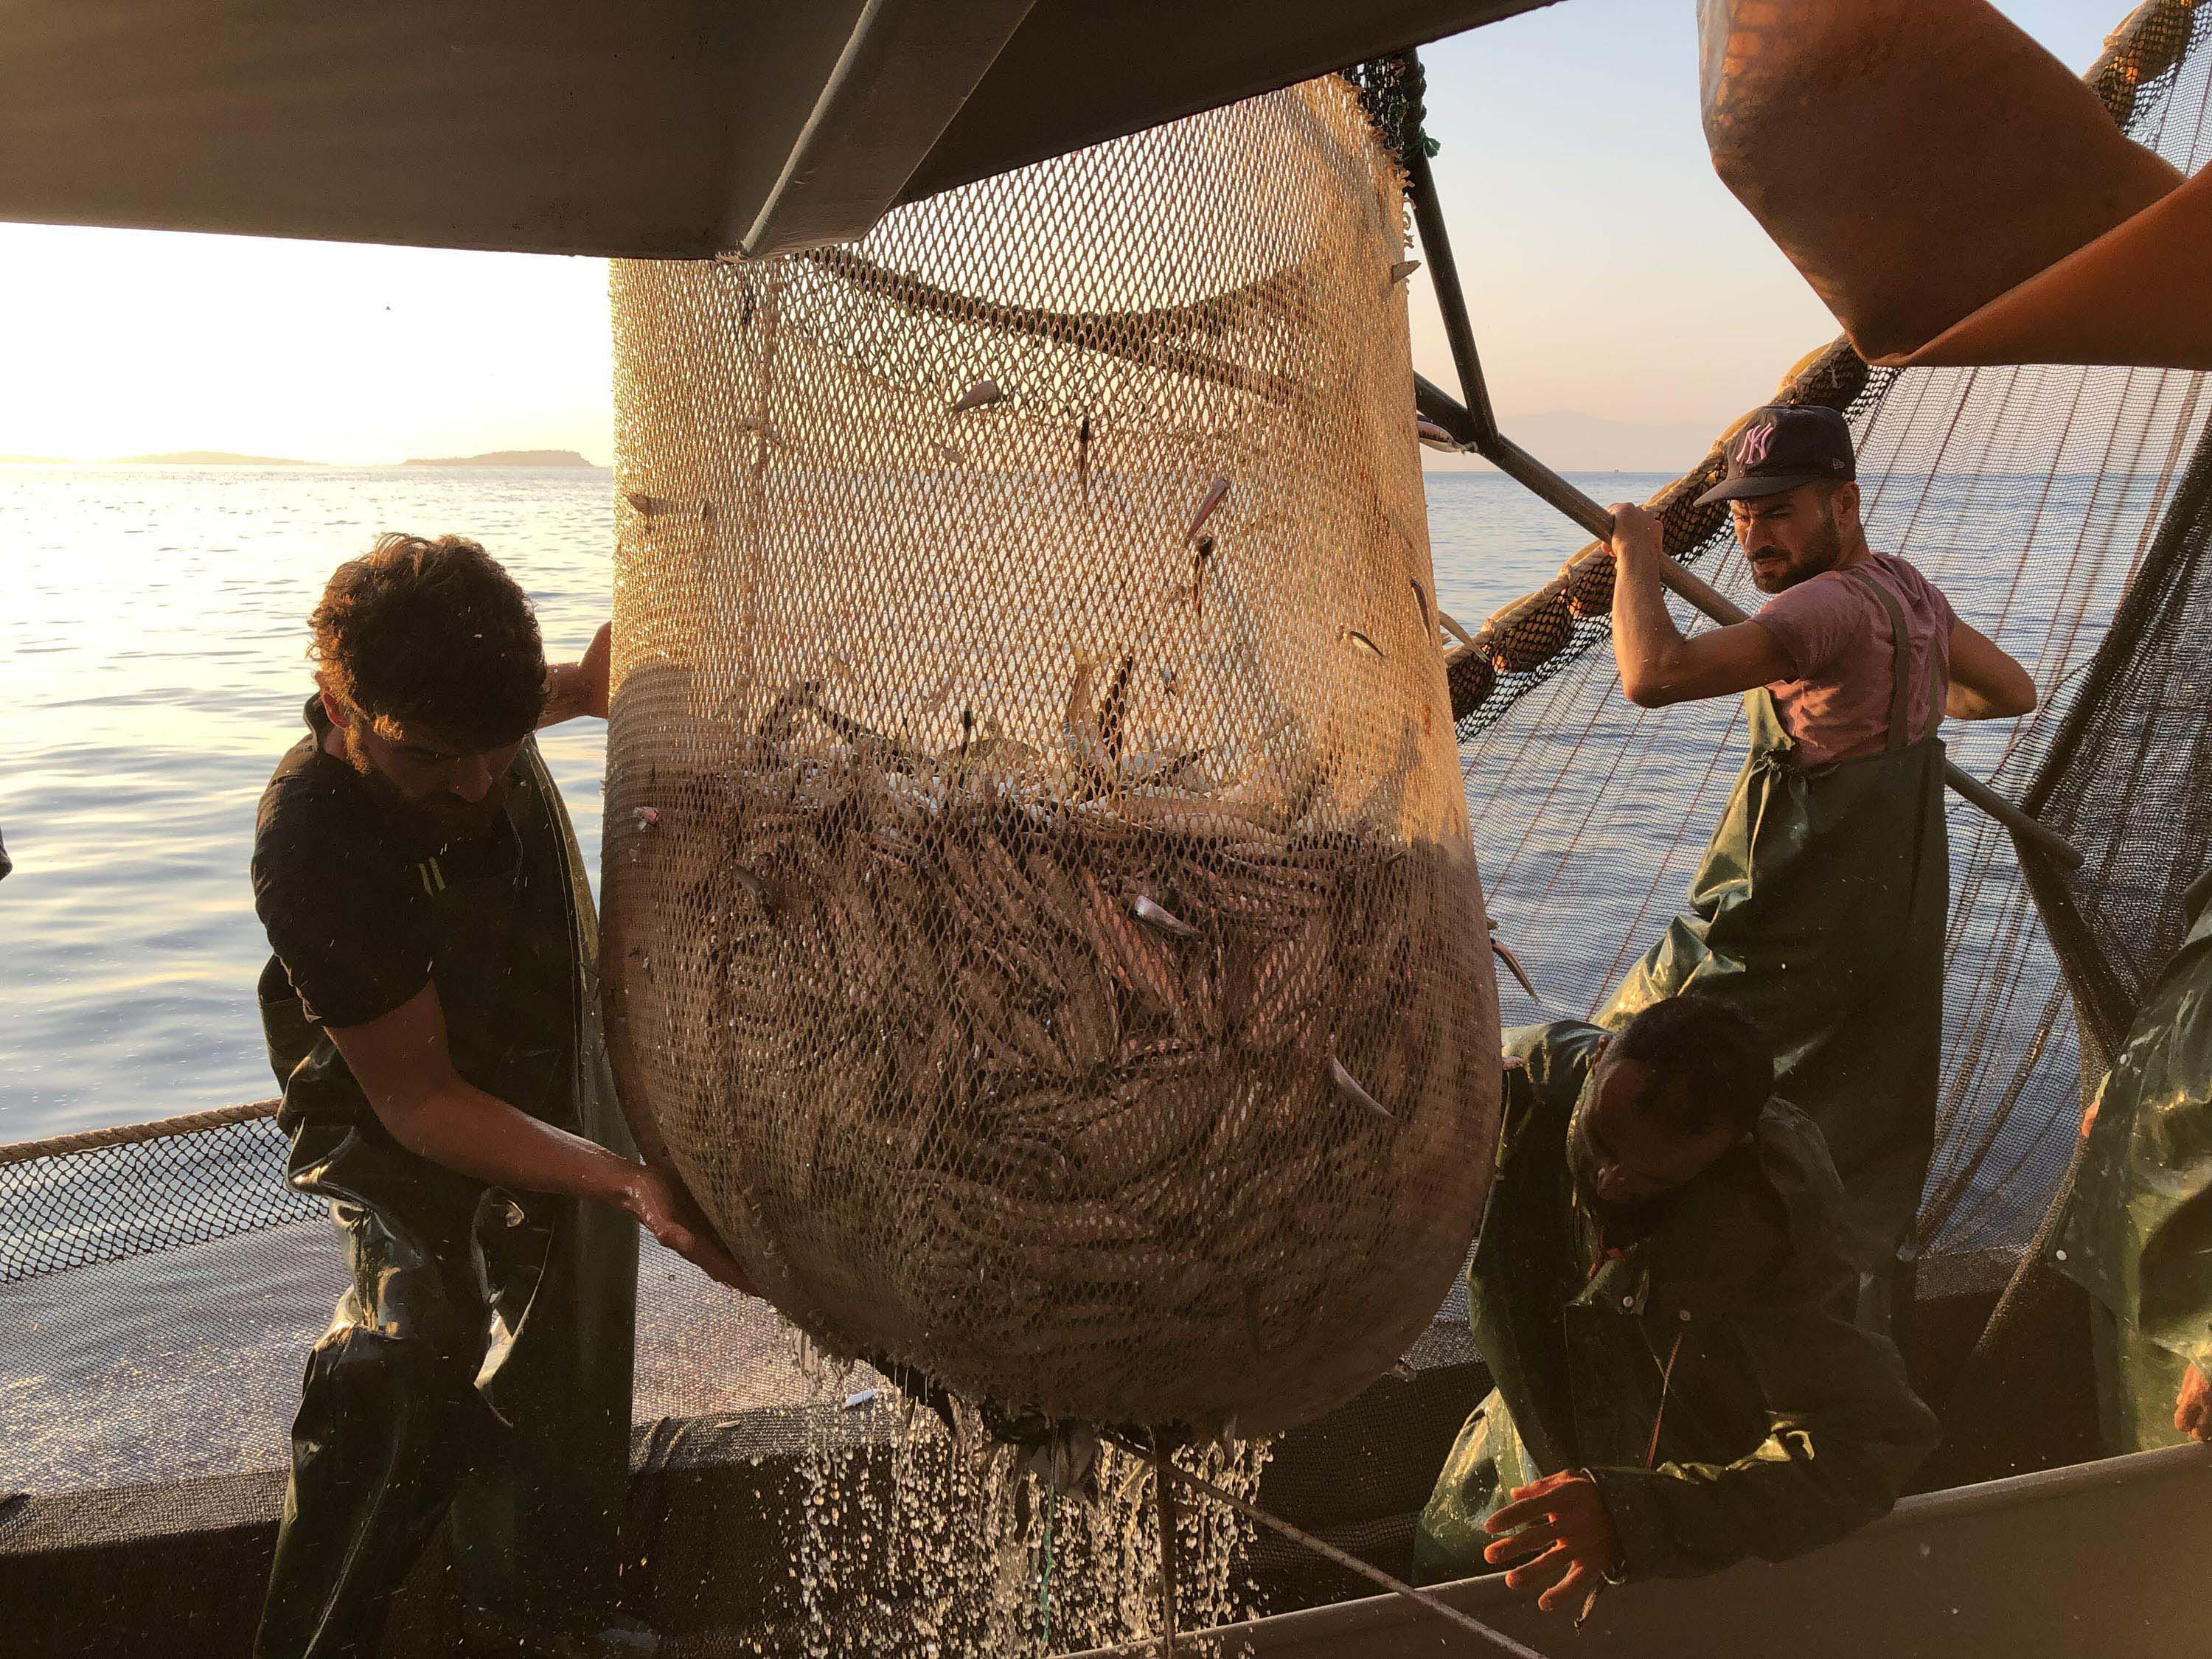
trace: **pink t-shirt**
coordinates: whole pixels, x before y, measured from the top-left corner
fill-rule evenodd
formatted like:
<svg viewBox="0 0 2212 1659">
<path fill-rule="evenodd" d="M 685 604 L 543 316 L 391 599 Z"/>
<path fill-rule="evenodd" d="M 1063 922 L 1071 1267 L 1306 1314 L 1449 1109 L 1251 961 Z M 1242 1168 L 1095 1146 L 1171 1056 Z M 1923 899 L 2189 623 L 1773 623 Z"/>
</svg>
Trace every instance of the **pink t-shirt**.
<svg viewBox="0 0 2212 1659">
<path fill-rule="evenodd" d="M 1795 671 L 1795 677 L 1769 684 L 1781 723 L 1796 745 L 1798 763 L 1810 767 L 1880 752 L 1887 746 L 1893 684 L 1893 635 L 1887 610 L 1852 574 L 1829 570 L 1770 599 L 1754 618 L 1775 637 Z M 1949 640 L 1956 617 L 1945 597 L 1913 565 L 1892 555 L 1878 554 L 1858 567 L 1898 599 L 1912 645 L 1909 741 L 1929 735 L 1940 720 L 1949 683 Z"/>
</svg>

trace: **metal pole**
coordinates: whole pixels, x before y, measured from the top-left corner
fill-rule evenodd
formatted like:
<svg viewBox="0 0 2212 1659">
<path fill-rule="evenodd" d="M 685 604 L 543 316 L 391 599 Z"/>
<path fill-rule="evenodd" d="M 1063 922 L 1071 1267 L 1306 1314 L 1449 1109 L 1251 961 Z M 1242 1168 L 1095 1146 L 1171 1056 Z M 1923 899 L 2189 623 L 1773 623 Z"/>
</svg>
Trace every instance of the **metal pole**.
<svg viewBox="0 0 2212 1659">
<path fill-rule="evenodd" d="M 1461 385 L 1463 416 L 1473 423 L 1474 442 L 1497 441 L 1499 434 L 1476 347 L 1470 320 L 1428 158 L 1419 141 L 1408 142 L 1405 161 L 1414 219 Z"/>
<path fill-rule="evenodd" d="M 1406 165 L 1413 212 L 1465 402 L 1455 402 L 1426 380 L 1417 378 L 1417 404 L 1424 414 L 1600 541 L 1611 542 L 1613 516 L 1590 496 L 1500 433 L 1491 403 L 1426 155 L 1417 143 L 1409 145 Z M 2084 856 L 2059 834 L 1953 763 L 1945 763 L 1945 781 L 1953 791 L 2069 870 L 2082 867 Z M 1660 574 L 1662 585 L 1716 622 L 1729 625 L 1748 619 L 1744 612 L 1714 588 L 1672 559 L 1662 559 Z"/>
</svg>

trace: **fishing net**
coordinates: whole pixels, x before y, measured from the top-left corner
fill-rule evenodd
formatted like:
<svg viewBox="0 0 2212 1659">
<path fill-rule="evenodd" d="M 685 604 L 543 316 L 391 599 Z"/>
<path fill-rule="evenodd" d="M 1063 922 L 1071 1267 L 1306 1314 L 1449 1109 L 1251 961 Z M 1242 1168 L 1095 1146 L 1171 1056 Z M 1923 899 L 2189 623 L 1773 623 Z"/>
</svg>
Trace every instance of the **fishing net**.
<svg viewBox="0 0 2212 1659">
<path fill-rule="evenodd" d="M 1332 76 L 901 208 L 860 245 L 756 263 L 617 264 L 618 538 L 605 872 L 611 1044 L 626 1102 L 780 1306 L 828 1350 L 910 1364 L 963 1393 L 1057 1419 L 1268 1432 L 1348 1399 L 1407 1350 L 1461 1267 L 1486 1182 L 1497 1103 L 1495 1004 L 1437 637 L 1408 365 L 1401 181 L 1350 87 Z"/>
<path fill-rule="evenodd" d="M 1945 1080 L 1917 1240 L 1923 1253 L 2021 1246 L 2048 1210 L 2075 1144 L 2086 1029 L 2094 1078 L 2146 979 L 2178 941 L 2180 890 L 2203 868 L 2212 830 L 2205 810 L 2209 598 L 2201 591 L 2209 494 L 2203 375 L 2181 370 L 2068 366 L 1872 370 L 1840 341 L 1793 372 L 1779 397 L 1843 409 L 1853 422 L 1870 541 L 1919 564 L 1968 620 L 2032 669 L 2044 701 L 2031 720 L 1951 727 L 1952 755 L 2066 834 L 2087 860 L 2072 875 L 2040 854 L 2017 854 L 2008 836 L 1954 797 L 1949 814 L 1953 890 L 1947 942 Z M 1736 772 L 1743 739 L 1733 702 L 1638 710 L 1621 696 L 1608 649 L 1611 562 L 1592 547 L 1571 559 L 1555 582 L 1499 611 L 1448 663 L 1474 823 L 1498 933 L 1524 954 L 1547 1012 L 1587 1015 L 1674 914 Z M 2132 138 L 2191 173 L 2212 149 L 2207 99 L 2212 7 L 2160 0 L 2133 15 L 2087 77 Z M 1669 550 L 1748 610 L 1759 604 L 1721 508 L 1693 505 L 1722 465 L 1719 449 L 1653 501 Z M 1507 1018 L 1538 1018 L 1538 1009 L 1508 988 Z"/>
<path fill-rule="evenodd" d="M 144 1125 L 42 1144 L 36 1156 L 15 1156 L 0 1147 L 0 1285 L 261 1231 L 325 1213 L 323 1203 L 267 1178 L 272 1166 L 281 1174 L 289 1142 L 273 1121 L 276 1102 L 268 1101 Z"/>
</svg>

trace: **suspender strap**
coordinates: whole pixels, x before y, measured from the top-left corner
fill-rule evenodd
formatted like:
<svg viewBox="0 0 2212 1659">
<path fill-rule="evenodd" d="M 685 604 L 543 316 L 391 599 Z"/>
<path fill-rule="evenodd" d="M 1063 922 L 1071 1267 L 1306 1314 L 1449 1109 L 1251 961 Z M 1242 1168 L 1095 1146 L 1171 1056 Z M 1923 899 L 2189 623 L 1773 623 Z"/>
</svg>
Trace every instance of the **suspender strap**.
<svg viewBox="0 0 2212 1659">
<path fill-rule="evenodd" d="M 1872 593 L 1887 612 L 1893 631 L 1893 685 L 1886 749 L 1894 750 L 1905 747 L 1911 740 L 1909 723 L 1911 684 L 1911 643 L 1902 607 L 1889 588 L 1862 568 L 1855 568 L 1844 573 Z"/>
</svg>

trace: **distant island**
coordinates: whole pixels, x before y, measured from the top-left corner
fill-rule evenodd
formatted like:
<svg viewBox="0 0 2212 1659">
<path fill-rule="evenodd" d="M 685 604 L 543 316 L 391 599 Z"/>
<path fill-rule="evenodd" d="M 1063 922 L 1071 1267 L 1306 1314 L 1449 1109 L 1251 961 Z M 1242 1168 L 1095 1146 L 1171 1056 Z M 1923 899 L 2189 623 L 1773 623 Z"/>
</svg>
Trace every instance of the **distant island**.
<svg viewBox="0 0 2212 1659">
<path fill-rule="evenodd" d="M 211 466 L 305 466 L 320 465 L 301 460 L 214 451 L 185 451 L 118 457 L 118 465 L 168 465 Z"/>
<path fill-rule="evenodd" d="M 589 468 L 593 465 L 582 455 L 572 450 L 527 450 L 489 453 L 469 457 L 434 458 L 410 458 L 403 465 L 411 467 L 550 467 Z"/>
</svg>

